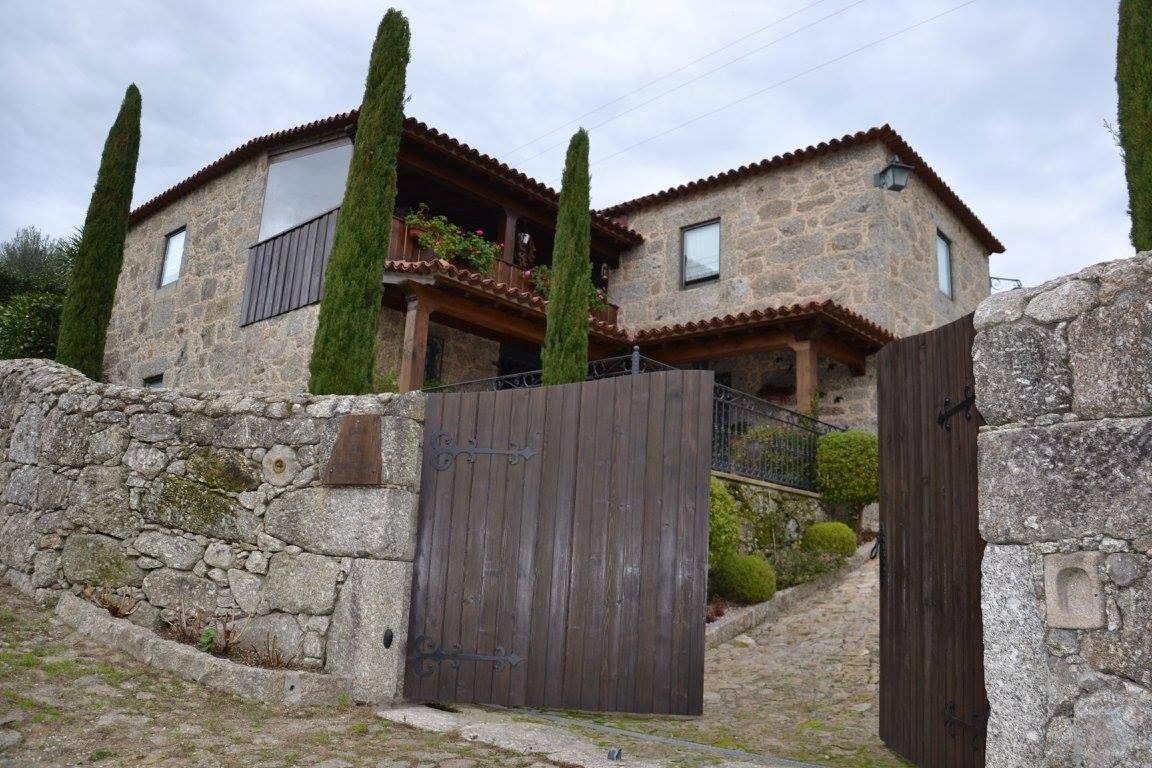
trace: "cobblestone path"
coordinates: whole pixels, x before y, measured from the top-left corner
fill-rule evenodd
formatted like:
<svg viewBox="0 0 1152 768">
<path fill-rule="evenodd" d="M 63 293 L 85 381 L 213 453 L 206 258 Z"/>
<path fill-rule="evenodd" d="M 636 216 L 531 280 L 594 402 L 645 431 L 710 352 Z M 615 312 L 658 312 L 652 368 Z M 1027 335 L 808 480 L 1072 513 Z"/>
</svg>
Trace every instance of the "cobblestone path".
<svg viewBox="0 0 1152 768">
<path fill-rule="evenodd" d="M 706 656 L 704 717 L 694 720 L 676 720 L 621 716 L 595 719 L 617 727 L 824 765 L 858 768 L 884 768 L 908 765 L 883 746 L 878 735 L 879 584 L 877 563 L 871 560 L 836 585 L 775 621 L 762 624 L 748 634 L 757 643 L 749 648 L 730 643 L 709 651 Z"/>
<path fill-rule="evenodd" d="M 553 763 L 382 721 L 371 707 L 280 709 L 245 701 L 164 675 L 75 634 L 45 610 L 38 609 L 4 583 L 0 585 L 0 768 L 31 766 L 164 766 L 168 768 L 286 768 L 293 765 L 320 768 L 477 768 L 481 767 L 554 768 Z"/>
</svg>

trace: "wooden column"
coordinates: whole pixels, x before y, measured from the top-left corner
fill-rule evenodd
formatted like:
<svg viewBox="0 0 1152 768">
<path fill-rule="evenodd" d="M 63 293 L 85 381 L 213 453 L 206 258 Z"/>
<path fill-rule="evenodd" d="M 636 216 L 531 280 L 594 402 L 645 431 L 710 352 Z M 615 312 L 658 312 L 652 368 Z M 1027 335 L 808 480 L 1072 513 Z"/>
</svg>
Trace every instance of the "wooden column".
<svg viewBox="0 0 1152 768">
<path fill-rule="evenodd" d="M 409 295 L 407 300 L 402 357 L 399 385 L 400 392 L 418 391 L 423 387 L 424 379 L 430 307 L 414 295 Z"/>
<path fill-rule="evenodd" d="M 810 340 L 794 341 L 791 345 L 795 355 L 796 401 L 796 410 L 804 413 L 808 412 L 812 397 L 818 390 L 818 357 L 816 343 Z"/>
<path fill-rule="evenodd" d="M 505 218 L 502 237 L 503 247 L 503 252 L 500 259 L 510 264 L 514 262 L 517 244 L 516 239 L 517 224 L 519 216 L 519 212 L 504 208 Z"/>
</svg>

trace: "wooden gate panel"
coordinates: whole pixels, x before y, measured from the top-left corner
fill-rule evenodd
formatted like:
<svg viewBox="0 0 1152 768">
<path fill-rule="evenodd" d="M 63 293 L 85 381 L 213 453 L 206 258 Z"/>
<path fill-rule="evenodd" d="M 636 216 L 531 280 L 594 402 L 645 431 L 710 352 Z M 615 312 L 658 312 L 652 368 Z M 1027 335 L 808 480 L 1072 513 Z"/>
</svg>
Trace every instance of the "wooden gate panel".
<svg viewBox="0 0 1152 768">
<path fill-rule="evenodd" d="M 706 599 L 707 523 L 712 381 L 708 372 L 667 372 L 531 390 L 429 396 L 429 402 L 405 692 L 409 698 L 555 708 L 696 714 L 702 710 L 704 604 Z M 459 452 L 445 467 L 442 441 L 477 452 Z M 532 453 L 511 461 L 507 451 L 527 447 Z"/>
<path fill-rule="evenodd" d="M 880 735 L 890 747 L 921 767 L 950 766 L 981 768 L 984 764 L 984 729 L 987 707 L 984 690 L 982 629 L 980 609 L 980 566 L 984 547 L 978 531 L 976 436 L 982 421 L 977 410 L 958 409 L 942 424 L 941 412 L 963 400 L 973 381 L 971 351 L 974 330 L 971 315 L 941 328 L 892 343 L 880 353 L 878 369 L 882 533 Z"/>
</svg>

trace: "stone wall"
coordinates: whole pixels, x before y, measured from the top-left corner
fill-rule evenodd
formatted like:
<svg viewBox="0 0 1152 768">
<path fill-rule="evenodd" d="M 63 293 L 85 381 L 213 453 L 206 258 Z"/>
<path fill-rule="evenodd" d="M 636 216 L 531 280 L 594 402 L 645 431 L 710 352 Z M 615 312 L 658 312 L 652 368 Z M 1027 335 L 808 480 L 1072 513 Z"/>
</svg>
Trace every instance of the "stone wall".
<svg viewBox="0 0 1152 768">
<path fill-rule="evenodd" d="M 278 653 L 306 669 L 320 669 L 351 680 L 351 695 L 358 701 L 383 701 L 400 695 L 415 536 L 424 396 L 418 394 L 347 397 L 129 388 L 92 382 L 72 370 L 45 360 L 0 361 L 0 573 L 19 590 L 47 602 L 66 590 L 105 603 L 115 600 L 136 624 L 156 629 L 182 614 L 233 618 L 243 648 L 261 655 L 275 642 Z M 378 415 L 381 421 L 382 484 L 378 486 L 328 487 L 321 482 L 343 416 L 351 414 Z M 379 640 L 389 628 L 395 640 L 387 650 Z"/>
<path fill-rule="evenodd" d="M 630 330 L 709 318 L 717 315 L 831 299 L 871 319 L 901 337 L 925 331 L 969 314 L 989 292 L 987 250 L 915 176 L 899 194 L 873 187 L 873 174 L 887 163 L 889 153 L 880 142 L 827 155 L 628 214 L 627 225 L 644 236 L 645 242 L 622 257 L 620 268 L 611 275 L 609 299 L 621 307 L 620 322 Z M 718 218 L 721 223 L 720 280 L 682 289 L 680 228 Z M 953 242 L 954 300 L 937 289 L 935 239 L 938 228 Z"/>
<path fill-rule="evenodd" d="M 1152 333 L 1152 252 L 1131 259 L 1101 264 L 1036 288 L 999 294 L 983 302 L 976 314 L 975 373 L 979 409 L 989 423 L 979 438 L 980 526 L 987 545 L 983 565 L 983 612 L 987 690 L 991 708 L 987 751 L 989 768 L 1064 767 L 1136 768 L 1152 765 Z"/>
</svg>

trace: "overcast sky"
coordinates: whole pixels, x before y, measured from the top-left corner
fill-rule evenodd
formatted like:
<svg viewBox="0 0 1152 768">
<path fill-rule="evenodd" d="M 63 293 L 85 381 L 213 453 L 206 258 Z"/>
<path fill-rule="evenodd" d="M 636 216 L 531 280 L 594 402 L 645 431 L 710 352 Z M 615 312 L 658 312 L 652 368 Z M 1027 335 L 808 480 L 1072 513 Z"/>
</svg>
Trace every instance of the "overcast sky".
<svg viewBox="0 0 1152 768">
<path fill-rule="evenodd" d="M 992 273 L 1033 284 L 1102 260 L 1131 256 L 1122 161 L 1102 121 L 1115 122 L 1115 0 L 627 0 L 441 2 L 394 0 L 409 16 L 413 44 L 407 113 L 551 185 L 558 186 L 566 140 L 578 121 L 591 130 L 594 206 L 604 206 L 886 122 L 903 135 L 1004 243 L 1008 252 L 992 258 Z M 143 95 L 143 134 L 134 202 L 145 201 L 248 139 L 358 106 L 373 35 L 388 2 L 73 2 L 8 0 L 0 69 L 0 240 L 29 223 L 57 236 L 82 223 L 103 142 L 129 81 L 138 83 Z"/>
</svg>

